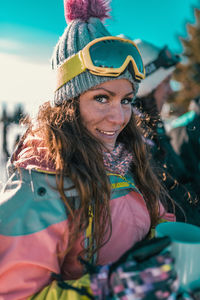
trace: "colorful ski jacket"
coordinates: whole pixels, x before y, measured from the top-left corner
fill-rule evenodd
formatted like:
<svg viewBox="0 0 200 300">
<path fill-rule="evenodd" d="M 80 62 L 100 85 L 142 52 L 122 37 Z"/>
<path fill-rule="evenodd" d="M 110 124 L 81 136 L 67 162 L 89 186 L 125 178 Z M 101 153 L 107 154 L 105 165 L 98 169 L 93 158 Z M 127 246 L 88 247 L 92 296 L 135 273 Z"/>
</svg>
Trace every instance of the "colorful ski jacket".
<svg viewBox="0 0 200 300">
<path fill-rule="evenodd" d="M 26 299 L 32 295 L 40 291 L 52 281 L 52 273 L 61 274 L 65 280 L 80 278 L 83 274 L 83 268 L 78 261 L 77 257 L 83 247 L 81 242 L 85 233 L 80 235 L 80 237 L 69 252 L 65 255 L 69 242 L 69 237 L 68 214 L 65 206 L 56 187 L 55 174 L 50 172 L 21 168 L 13 173 L 0 196 L 0 300 L 11 300 Z M 112 234 L 110 239 L 99 251 L 96 264 L 103 265 L 114 262 L 134 244 L 146 237 L 150 229 L 150 217 L 144 200 L 134 183 L 133 177 L 129 174 L 122 176 L 115 174 L 108 174 L 112 188 L 111 198 L 110 202 L 112 225 Z M 78 193 L 74 188 L 65 193 L 74 203 L 78 208 L 79 202 Z M 167 221 L 175 221 L 173 214 L 166 214 L 161 204 L 161 214 Z M 65 188 L 72 186 L 72 182 L 66 177 L 64 184 Z"/>
</svg>

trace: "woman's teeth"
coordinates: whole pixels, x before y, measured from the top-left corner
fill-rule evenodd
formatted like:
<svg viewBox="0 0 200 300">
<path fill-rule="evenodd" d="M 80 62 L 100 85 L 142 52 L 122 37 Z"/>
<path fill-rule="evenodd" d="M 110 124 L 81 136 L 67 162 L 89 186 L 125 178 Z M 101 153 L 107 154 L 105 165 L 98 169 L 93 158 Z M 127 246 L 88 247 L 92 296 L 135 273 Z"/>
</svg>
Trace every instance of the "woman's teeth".
<svg viewBox="0 0 200 300">
<path fill-rule="evenodd" d="M 105 131 L 97 129 L 99 132 L 109 136 L 111 136 L 115 134 L 115 131 Z"/>
</svg>

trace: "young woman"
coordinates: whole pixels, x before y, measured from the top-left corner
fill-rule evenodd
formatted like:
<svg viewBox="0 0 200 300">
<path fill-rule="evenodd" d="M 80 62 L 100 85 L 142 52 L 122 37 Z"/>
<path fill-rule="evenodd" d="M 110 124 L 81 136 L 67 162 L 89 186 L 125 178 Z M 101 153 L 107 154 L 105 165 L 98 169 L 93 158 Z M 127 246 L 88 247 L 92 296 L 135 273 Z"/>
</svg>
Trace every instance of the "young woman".
<svg viewBox="0 0 200 300">
<path fill-rule="evenodd" d="M 107 16 L 108 8 L 105 1 L 98 0 L 93 7 L 93 1 L 65 1 L 65 9 L 68 25 L 54 51 L 52 62 L 57 71 L 57 88 L 52 103 L 47 102 L 40 108 L 36 124 L 30 124 L 27 131 L 11 159 L 13 174 L 1 196 L 0 217 L 1 221 L 0 232 L 0 259 L 1 263 L 0 274 L 0 291 L 1 299 L 24 299 L 39 291 L 52 281 L 52 273 L 62 274 L 64 279 L 79 279 L 84 273 L 83 267 L 77 258 L 82 257 L 98 265 L 102 265 L 114 262 L 134 244 L 147 237 L 152 227 L 156 225 L 163 216 L 167 219 L 174 220 L 173 214 L 166 214 L 160 201 L 162 189 L 150 166 L 143 139 L 132 111 L 131 104 L 137 92 L 139 81 L 145 77 L 141 56 L 136 46 L 131 41 L 110 36 L 100 20 Z"/>
</svg>

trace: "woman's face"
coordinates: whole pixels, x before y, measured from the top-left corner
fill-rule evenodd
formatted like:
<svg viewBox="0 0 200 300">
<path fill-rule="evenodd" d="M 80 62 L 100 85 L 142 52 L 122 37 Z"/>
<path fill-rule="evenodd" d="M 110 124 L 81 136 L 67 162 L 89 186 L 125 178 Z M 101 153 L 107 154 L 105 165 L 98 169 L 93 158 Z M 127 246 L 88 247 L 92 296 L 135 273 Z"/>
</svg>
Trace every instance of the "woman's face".
<svg viewBox="0 0 200 300">
<path fill-rule="evenodd" d="M 114 80 L 108 81 L 92 88 L 81 95 L 79 99 L 80 101 L 80 113 L 83 123 L 89 132 L 98 139 L 102 142 L 107 149 L 112 150 L 115 146 L 117 138 L 120 133 L 124 128 L 130 120 L 132 111 L 131 104 L 134 96 L 134 92 L 132 84 L 128 80 L 124 79 L 116 79 Z"/>
</svg>

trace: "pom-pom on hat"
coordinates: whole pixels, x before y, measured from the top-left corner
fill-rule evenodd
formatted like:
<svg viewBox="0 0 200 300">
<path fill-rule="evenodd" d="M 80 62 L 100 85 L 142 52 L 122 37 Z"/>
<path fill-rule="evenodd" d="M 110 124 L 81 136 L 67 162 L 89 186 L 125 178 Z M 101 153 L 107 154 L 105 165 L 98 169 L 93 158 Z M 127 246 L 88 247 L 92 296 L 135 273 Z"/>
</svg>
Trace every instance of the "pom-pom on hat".
<svg viewBox="0 0 200 300">
<path fill-rule="evenodd" d="M 109 16 L 108 14 L 110 10 L 108 0 L 64 0 L 65 19 L 68 25 L 63 34 L 60 38 L 54 50 L 52 58 L 52 65 L 53 69 L 57 69 L 66 59 L 77 53 L 82 49 L 90 42 L 95 39 L 106 36 L 111 36 L 101 21 Z M 55 92 L 54 99 L 52 103 L 52 106 L 61 104 L 64 101 L 75 98 L 92 87 L 113 79 L 125 78 L 132 82 L 135 91 L 137 92 L 138 88 L 138 83 L 133 78 L 133 77 L 127 69 L 117 77 L 99 76 L 91 74 L 88 70 L 78 75 L 66 83 Z"/>
</svg>

